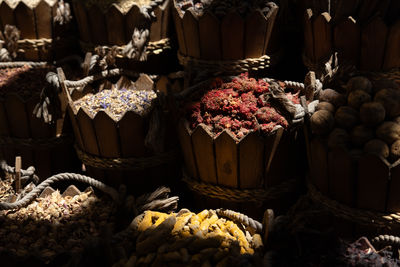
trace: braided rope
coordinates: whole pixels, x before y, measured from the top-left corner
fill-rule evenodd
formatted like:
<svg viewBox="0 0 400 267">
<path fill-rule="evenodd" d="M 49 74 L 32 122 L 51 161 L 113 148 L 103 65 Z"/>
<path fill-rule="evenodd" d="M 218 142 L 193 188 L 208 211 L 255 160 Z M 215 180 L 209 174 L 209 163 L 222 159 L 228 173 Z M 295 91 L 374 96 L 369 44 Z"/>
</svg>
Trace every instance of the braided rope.
<svg viewBox="0 0 400 267">
<path fill-rule="evenodd" d="M 216 211 L 217 215 L 225 217 L 235 222 L 241 223 L 247 227 L 252 227 L 256 232 L 261 233 L 263 229 L 263 225 L 259 222 L 241 213 L 226 209 L 217 209 Z"/>
<path fill-rule="evenodd" d="M 18 49 L 21 50 L 29 50 L 33 49 L 34 50 L 38 50 L 40 49 L 44 51 L 44 50 L 48 50 L 52 45 L 52 39 L 45 38 L 42 38 L 38 39 L 24 39 L 18 40 Z"/>
<path fill-rule="evenodd" d="M 393 226 L 396 227 L 400 227 L 400 213 L 385 214 L 380 212 L 365 210 L 354 208 L 349 207 L 336 201 L 329 198 L 320 193 L 312 183 L 308 180 L 308 195 L 313 202 L 320 204 L 327 210 L 334 215 L 361 225 L 386 228 Z"/>
<path fill-rule="evenodd" d="M 185 174 L 183 180 L 186 183 L 190 190 L 198 193 L 205 196 L 218 199 L 241 203 L 246 202 L 255 202 L 260 203 L 264 202 L 268 200 L 276 199 L 282 196 L 283 194 L 291 192 L 295 190 L 298 183 L 296 179 L 291 179 L 284 182 L 276 186 L 270 188 L 266 190 L 262 189 L 243 189 L 231 188 L 219 185 L 215 185 L 207 183 L 196 181 L 187 177 Z"/>
<path fill-rule="evenodd" d="M 15 68 L 22 67 L 26 65 L 36 68 L 37 67 L 43 67 L 48 65 L 48 63 L 46 62 L 41 62 L 23 61 L 17 61 L 15 62 L 0 62 L 0 69 L 7 68 Z"/>
<path fill-rule="evenodd" d="M 379 235 L 371 240 L 372 243 L 377 244 L 383 245 L 387 246 L 388 245 L 400 247 L 400 237 L 395 236 L 391 235 Z"/>
<path fill-rule="evenodd" d="M 146 47 L 146 53 L 148 56 L 151 55 L 157 55 L 162 53 L 167 50 L 171 49 L 171 42 L 169 38 L 165 38 L 158 41 L 150 42 L 149 42 Z M 92 52 L 97 45 L 80 41 L 80 43 L 81 47 L 84 52 Z M 116 46 L 117 57 L 122 58 L 124 58 L 123 53 L 123 51 L 126 46 L 127 45 L 123 45 L 121 46 Z M 106 49 L 104 50 L 107 52 L 111 50 L 112 46 L 105 46 L 101 46 Z"/>
<path fill-rule="evenodd" d="M 32 201 L 48 186 L 56 182 L 74 180 L 80 182 L 86 183 L 92 186 L 97 188 L 107 194 L 111 196 L 114 201 L 119 201 L 119 193 L 113 188 L 99 181 L 87 176 L 79 174 L 73 173 L 61 173 L 52 176 L 46 179 L 20 200 L 12 203 L 0 202 L 0 210 L 5 210 L 18 209 L 26 206 Z"/>
<path fill-rule="evenodd" d="M 101 169 L 110 170 L 143 170 L 169 163 L 176 161 L 177 151 L 175 150 L 171 150 L 167 152 L 154 155 L 150 157 L 126 158 L 105 158 L 92 155 L 88 154 L 80 149 L 75 144 L 75 148 L 79 159 L 86 165 L 97 168 Z"/>
<path fill-rule="evenodd" d="M 92 82 L 106 78 L 115 76 L 124 75 L 134 77 L 138 76 L 138 73 L 132 71 L 120 69 L 113 69 L 109 70 L 106 70 L 96 74 L 88 76 L 80 80 L 76 81 L 64 80 L 64 85 L 69 88 L 71 88 L 70 91 L 77 90 L 79 90 L 74 88 L 83 87 Z M 83 88 L 80 89 L 83 90 Z"/>
<path fill-rule="evenodd" d="M 270 58 L 267 54 L 258 58 L 249 58 L 237 60 L 207 60 L 192 58 L 194 57 L 184 55 L 178 51 L 178 59 L 181 65 L 186 66 L 190 66 L 196 69 L 200 69 L 215 70 L 227 72 L 245 72 L 251 70 L 257 71 L 258 70 L 268 68 L 270 65 Z"/>
<path fill-rule="evenodd" d="M 25 181 L 33 180 L 35 184 L 39 182 L 39 178 L 38 177 L 35 173 L 36 169 L 32 166 L 31 166 L 26 169 L 27 170 L 21 169 L 20 170 L 21 175 L 20 180 Z M 6 161 L 2 160 L 0 160 L 0 169 L 4 171 L 5 173 L 14 174 L 16 173 L 15 167 L 10 167 L 12 166 L 7 165 Z"/>
<path fill-rule="evenodd" d="M 49 149 L 62 145 L 68 145 L 73 143 L 73 139 L 72 136 L 68 135 L 62 135 L 58 137 L 57 137 L 38 139 L 27 138 L 27 139 L 20 138 L 6 137 L 1 137 L 0 135 L 0 147 L 10 147 L 19 148 L 42 149 Z"/>
<path fill-rule="evenodd" d="M 303 90 L 305 87 L 304 83 L 297 82 L 293 81 L 288 81 L 284 80 L 286 81 L 282 81 L 286 86 L 286 87 L 298 90 Z M 270 78 L 265 78 L 262 80 L 264 80 L 269 83 L 274 82 L 278 82 L 278 80 Z"/>
</svg>

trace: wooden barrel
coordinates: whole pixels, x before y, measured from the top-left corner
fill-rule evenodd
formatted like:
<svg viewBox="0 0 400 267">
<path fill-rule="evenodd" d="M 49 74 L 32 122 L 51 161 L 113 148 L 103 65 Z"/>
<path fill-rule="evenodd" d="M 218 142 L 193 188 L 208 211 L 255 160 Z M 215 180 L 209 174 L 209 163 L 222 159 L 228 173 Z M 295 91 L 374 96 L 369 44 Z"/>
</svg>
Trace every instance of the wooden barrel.
<svg viewBox="0 0 400 267">
<path fill-rule="evenodd" d="M 247 66 L 247 71 L 266 68 L 269 64 L 269 57 L 266 57 L 268 46 L 278 9 L 276 5 L 271 6 L 267 14 L 255 9 L 242 17 L 237 11 L 225 10 L 223 15 L 218 16 L 207 9 L 200 14 L 189 9 L 183 12 L 176 0 L 174 0 L 173 11 L 173 15 L 179 48 L 179 60 L 182 65 L 194 67 L 202 65 L 208 65 L 215 68 L 232 68 L 232 64 L 242 69 L 233 72 L 239 73 L 245 71 L 241 66 L 239 61 L 247 59 L 260 59 L 260 62 L 251 67 Z M 220 65 L 225 61 L 227 66 Z"/>
<path fill-rule="evenodd" d="M 66 57 L 65 50 L 71 49 L 74 45 L 71 36 L 66 37 L 66 35 L 71 35 L 70 19 L 63 21 L 62 25 L 55 20 L 57 13 L 58 5 L 59 1 L 39 0 L 41 1 L 10 1 L 2 0 L 0 3 L 0 30 L 3 31 L 6 25 L 15 25 L 20 31 L 20 38 L 18 41 L 18 46 L 19 52 L 18 59 L 23 60 L 46 61 L 55 58 Z"/>
<path fill-rule="evenodd" d="M 45 123 L 42 118 L 37 118 L 33 113 L 34 108 L 40 101 L 40 97 L 41 91 L 46 82 L 45 77 L 47 72 L 51 70 L 52 66 L 40 67 L 31 67 L 25 66 L 26 70 L 17 75 L 23 75 L 26 82 L 32 83 L 32 79 L 39 80 L 34 84 L 39 88 L 32 88 L 32 91 L 17 90 L 6 92 L 0 99 L 0 152 L 8 164 L 13 164 L 17 155 L 22 157 L 23 168 L 34 166 L 39 177 L 44 179 L 55 173 L 79 170 L 79 162 L 74 151 L 70 146 L 73 142 L 72 131 L 68 121 L 64 125 L 61 119 L 59 123 Z M 10 78 L 10 86 L 14 86 Z M 6 86 L 7 80 L 1 86 Z M 7 68 L 10 69 L 17 69 L 17 67 Z M 23 87 L 23 83 L 17 85 Z M 6 68 L 4 62 L 2 67 Z"/>
<path fill-rule="evenodd" d="M 153 91 L 154 82 L 146 75 L 142 75 L 138 78 L 138 74 L 128 71 L 123 73 L 106 75 L 106 79 L 101 79 L 97 84 L 89 82 L 82 85 L 79 90 L 70 90 L 78 88 L 70 85 L 85 81 L 88 77 L 76 82 L 65 80 L 63 72 L 59 68 L 59 76 L 62 82 L 63 90 L 69 104 L 68 109 L 76 140 L 75 148 L 81 161 L 85 164 L 86 170 L 89 175 L 105 182 L 110 185 L 117 187 L 122 184 L 126 185 L 130 191 L 136 194 L 144 193 L 162 185 L 172 185 L 177 177 L 178 168 L 177 167 L 175 146 L 176 142 L 171 138 L 167 114 L 157 111 L 158 107 L 153 108 L 152 112 L 143 116 L 133 111 L 124 111 L 123 115 L 118 119 L 106 112 L 101 110 L 94 115 L 84 107 L 77 108 L 75 102 L 90 92 L 97 92 L 103 89 L 110 89 L 111 84 L 107 79 L 119 79 L 117 84 L 124 82 L 131 83 L 138 89 Z M 156 151 L 147 145 L 146 140 L 149 136 L 149 131 L 161 130 L 153 133 L 161 142 L 160 149 Z M 153 128 L 154 122 L 163 124 L 165 128 Z M 118 73 L 121 69 L 115 69 Z M 159 121 L 155 121 L 159 115 Z M 113 73 L 112 70 L 106 73 Z"/>
</svg>

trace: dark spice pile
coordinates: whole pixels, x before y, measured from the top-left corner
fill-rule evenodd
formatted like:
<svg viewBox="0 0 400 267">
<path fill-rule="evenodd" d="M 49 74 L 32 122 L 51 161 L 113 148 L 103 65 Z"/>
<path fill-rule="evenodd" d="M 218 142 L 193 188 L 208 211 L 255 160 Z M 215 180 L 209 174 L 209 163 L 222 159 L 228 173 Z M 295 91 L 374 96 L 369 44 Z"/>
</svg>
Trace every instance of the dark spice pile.
<svg viewBox="0 0 400 267">
<path fill-rule="evenodd" d="M 35 94 L 39 94 L 42 90 L 46 83 L 46 79 L 45 78 L 47 73 L 53 69 L 48 67 L 32 68 L 26 65 L 22 67 L 12 68 L 6 68 L 0 69 L 0 98 L 10 93 L 15 93 L 24 99 L 28 99 Z"/>
<path fill-rule="evenodd" d="M 177 0 L 177 5 L 181 10 L 183 12 L 190 10 L 196 14 L 200 16 L 203 12 L 208 11 L 218 16 L 223 16 L 230 11 L 235 11 L 242 15 L 250 13 L 254 10 L 259 10 L 265 15 L 269 12 L 272 2 L 267 1 L 263 0 L 251 0 L 247 1 L 239 0 L 223 0 L 219 1 L 209 0 Z"/>
<path fill-rule="evenodd" d="M 222 79 L 216 79 L 212 86 L 212 90 L 208 91 L 201 99 L 200 101 L 189 105 L 187 112 L 187 119 L 189 120 L 191 129 L 194 129 L 198 124 L 202 123 L 210 127 L 210 130 L 217 135 L 227 128 L 239 139 L 243 137 L 252 130 L 259 130 L 264 133 L 269 134 L 277 125 L 287 128 L 289 124 L 287 120 L 283 115 L 280 110 L 271 105 L 269 93 L 269 84 L 263 80 L 257 80 L 253 78 L 249 78 L 247 72 L 233 79 L 231 82 L 223 83 Z M 299 103 L 298 94 L 287 93 L 288 98 L 294 103 Z M 285 84 L 279 83 L 281 87 Z"/>
</svg>

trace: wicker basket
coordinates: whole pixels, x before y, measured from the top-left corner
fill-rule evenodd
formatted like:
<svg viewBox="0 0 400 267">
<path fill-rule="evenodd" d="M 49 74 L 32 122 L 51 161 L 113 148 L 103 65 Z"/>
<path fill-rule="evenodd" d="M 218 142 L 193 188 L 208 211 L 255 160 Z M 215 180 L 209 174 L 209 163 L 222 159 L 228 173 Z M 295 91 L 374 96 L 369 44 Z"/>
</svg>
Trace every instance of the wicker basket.
<svg viewBox="0 0 400 267">
<path fill-rule="evenodd" d="M 64 51 L 72 48 L 74 40 L 70 38 L 65 38 L 65 34 L 70 30 L 69 22 L 64 23 L 62 26 L 54 20 L 57 13 L 58 0 L 44 0 L 32 2 L 32 4 L 28 4 L 24 1 L 20 0 L 16 1 L 12 1 L 2 0 L 0 3 L 0 30 L 3 31 L 6 25 L 15 25 L 21 32 L 20 40 L 18 41 L 19 57 L 22 60 L 39 60 L 46 61 L 51 59 L 65 57 Z"/>
<path fill-rule="evenodd" d="M 22 156 L 23 169 L 33 165 L 36 167 L 36 172 L 40 178 L 46 178 L 52 174 L 67 171 L 74 171 L 79 170 L 79 162 L 71 146 L 73 142 L 72 137 L 72 131 L 68 123 L 63 124 L 63 120 L 52 124 L 47 124 L 33 115 L 33 111 L 36 105 L 40 100 L 41 87 L 40 89 L 33 93 L 27 98 L 23 97 L 17 93 L 6 93 L 4 99 L 0 99 L 0 152 L 9 164 L 14 162 L 16 156 Z M 47 66 L 46 63 L 19 62 L 17 63 L 0 63 L 0 68 L 15 68 L 18 66 L 31 65 L 31 68 L 37 68 Z M 43 84 L 45 84 L 45 76 L 36 78 L 43 80 Z"/>
<path fill-rule="evenodd" d="M 68 110 L 74 131 L 76 140 L 75 146 L 78 156 L 85 165 L 89 175 L 104 181 L 108 184 L 115 186 L 125 184 L 135 194 L 143 193 L 164 184 L 172 184 L 176 176 L 175 156 L 174 143 L 168 134 L 168 127 L 165 131 L 165 147 L 156 153 L 145 145 L 145 140 L 149 130 L 152 113 L 142 116 L 132 111 L 126 111 L 121 118 L 117 120 L 104 111 L 100 111 L 94 116 L 84 108 L 77 109 L 74 102 L 89 92 L 98 91 L 100 87 L 107 86 L 112 84 L 106 80 L 116 78 L 120 81 L 135 79 L 135 87 L 152 91 L 155 83 L 146 75 L 141 75 L 138 79 L 138 73 L 116 69 L 108 71 L 76 81 L 66 81 L 63 72 L 59 68 L 59 76 L 68 105 Z M 168 119 L 164 113 L 161 119 L 167 123 Z"/>
<path fill-rule="evenodd" d="M 260 218 L 260 211 L 268 207 L 280 212 L 288 207 L 299 190 L 300 181 L 304 174 L 302 165 L 305 151 L 302 141 L 300 128 L 302 123 L 294 124 L 287 130 L 280 129 L 267 136 L 262 136 L 257 132 L 251 132 L 239 141 L 229 130 L 225 130 L 217 136 L 209 131 L 204 124 L 199 124 L 194 130 L 190 129 L 186 119 L 182 119 L 179 124 L 178 132 L 185 163 L 185 175 L 184 180 L 192 191 L 197 194 L 196 205 L 200 207 L 221 207 L 243 211 L 255 218 Z M 210 88 L 203 83 L 200 88 Z"/>
<path fill-rule="evenodd" d="M 245 71 L 262 69 L 269 67 L 269 58 L 266 53 L 278 8 L 275 4 L 266 16 L 258 10 L 255 10 L 244 18 L 235 11 L 230 11 L 220 19 L 210 12 L 206 11 L 200 16 L 194 13 L 190 10 L 184 12 L 177 6 L 177 2 L 174 0 L 173 14 L 179 47 L 179 60 L 182 65 L 201 68 L 205 66 L 226 71 L 232 69 L 231 73 L 239 73 Z"/>
</svg>

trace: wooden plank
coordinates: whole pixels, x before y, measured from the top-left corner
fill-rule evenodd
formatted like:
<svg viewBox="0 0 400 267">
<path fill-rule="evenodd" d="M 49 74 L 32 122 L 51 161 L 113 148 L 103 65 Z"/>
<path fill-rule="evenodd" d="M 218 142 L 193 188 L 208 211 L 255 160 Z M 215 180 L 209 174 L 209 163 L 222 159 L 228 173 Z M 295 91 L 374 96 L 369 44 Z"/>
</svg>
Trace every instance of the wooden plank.
<svg viewBox="0 0 400 267">
<path fill-rule="evenodd" d="M 110 44 L 117 45 L 122 46 L 120 45 L 125 45 L 127 42 L 125 38 L 125 31 L 124 16 L 117 4 L 113 4 L 108 10 L 106 18 L 107 31 L 108 35 L 108 43 Z"/>
<path fill-rule="evenodd" d="M 37 38 L 37 34 L 35 28 L 36 27 L 35 22 L 35 18 L 33 10 L 27 6 L 24 2 L 19 2 L 15 9 L 16 23 L 17 28 L 21 31 L 21 38 L 19 39 L 35 39 Z M 25 58 L 29 60 L 37 60 L 39 59 L 39 55 L 38 51 L 30 50 L 29 51 L 25 51 Z M 25 163 L 25 158 L 24 161 Z"/>
<path fill-rule="evenodd" d="M 15 188 L 17 193 L 20 193 L 22 188 L 21 187 L 21 170 L 22 164 L 20 155 L 15 158 Z"/>
<path fill-rule="evenodd" d="M 314 47 L 314 43 L 313 24 L 312 19 L 313 21 L 313 14 L 311 9 L 307 9 L 304 14 L 304 52 L 307 58 L 311 60 L 313 63 L 315 60 Z"/>
<path fill-rule="evenodd" d="M 336 25 L 334 29 L 334 47 L 338 52 L 339 62 L 347 61 L 356 65 L 357 66 L 359 60 L 360 52 L 360 47 L 361 31 L 359 26 L 356 22 L 352 17 L 349 17 L 342 22 Z"/>
<path fill-rule="evenodd" d="M 118 123 L 119 133 L 119 137 L 121 141 L 121 155 L 124 157 L 141 157 L 145 155 L 146 150 L 144 144 L 145 139 L 146 135 L 145 128 L 145 122 L 142 117 L 132 111 L 127 111 L 124 116 Z"/>
<path fill-rule="evenodd" d="M 318 138 L 314 138 L 311 142 L 311 167 L 312 165 L 311 172 L 311 178 L 314 184 L 318 189 L 322 193 L 327 195 L 329 191 L 328 170 L 328 164 L 327 147 L 323 143 L 323 141 Z"/>
<path fill-rule="evenodd" d="M 218 184 L 231 187 L 238 188 L 238 148 L 236 138 L 228 131 L 225 130 L 214 140 L 215 146 L 216 166 L 217 170 Z"/>
<path fill-rule="evenodd" d="M 377 17 L 374 19 L 362 29 L 361 38 L 361 46 L 360 69 L 364 70 L 375 71 L 379 71 L 382 67 L 385 51 L 388 29 L 386 25 L 382 19 Z"/>
<path fill-rule="evenodd" d="M 68 114 L 72 125 L 72 127 L 74 134 L 75 141 L 77 141 L 78 145 L 81 150 L 85 149 L 83 142 L 83 141 L 79 126 L 78 124 L 76 115 L 75 115 L 72 110 L 68 105 L 67 110 Z"/>
<path fill-rule="evenodd" d="M 163 16 L 161 30 L 161 39 L 166 38 L 170 36 L 170 32 L 171 12 L 171 2 L 173 1 L 165 1 L 165 3 L 163 7 L 162 8 L 163 12 Z"/>
<path fill-rule="evenodd" d="M 338 147 L 330 151 L 328 155 L 329 184 L 330 196 L 334 199 L 344 204 L 354 207 L 355 203 L 355 195 L 356 191 L 355 186 L 355 179 L 357 172 L 356 167 L 347 151 L 342 148 Z"/>
<path fill-rule="evenodd" d="M 73 10 L 76 18 L 78 27 L 80 34 L 80 40 L 81 40 L 88 43 L 92 42 L 93 38 L 92 40 L 91 34 L 92 32 L 89 27 L 90 27 L 88 15 L 86 9 L 84 5 L 84 3 L 77 1 L 72 1 Z"/>
<path fill-rule="evenodd" d="M 388 34 L 388 38 L 386 43 L 385 56 L 383 68 L 385 70 L 389 70 L 393 68 L 399 68 L 400 66 L 400 20 L 399 20 L 394 24 L 392 25 Z"/>
<path fill-rule="evenodd" d="M 100 156 L 106 158 L 117 158 L 121 156 L 120 150 L 120 146 L 119 135 L 117 128 L 117 123 L 112 119 L 110 115 L 103 111 L 99 111 L 95 116 L 93 120 L 94 127 L 97 139 L 97 143 L 99 148 Z M 122 172 L 117 170 L 107 170 L 108 181 L 110 185 L 114 185 L 118 187 L 123 183 L 122 176 Z"/>
<path fill-rule="evenodd" d="M 216 60 L 221 59 L 221 42 L 220 38 L 221 38 L 219 21 L 214 15 L 207 11 L 199 19 L 200 48 L 201 52 L 200 52 L 203 59 L 211 59 Z"/>
<path fill-rule="evenodd" d="M 146 25 L 146 20 L 139 8 L 136 4 L 134 4 L 126 15 L 125 18 L 125 25 L 126 35 L 125 37 L 127 41 L 133 40 L 132 39 L 132 35 L 134 31 L 135 27 L 136 28 L 140 29 L 145 27 Z"/>
<path fill-rule="evenodd" d="M 387 209 L 385 210 L 388 212 L 393 212 L 397 213 L 400 212 L 400 194 L 398 193 L 398 189 L 400 185 L 400 161 L 397 161 L 397 162 L 393 164 L 393 166 L 390 171 L 391 178 L 389 184 Z"/>
<path fill-rule="evenodd" d="M 162 24 L 163 18 L 163 12 L 160 7 L 161 6 L 157 6 L 154 11 L 155 16 L 156 20 L 154 21 L 152 21 L 150 29 L 150 41 L 157 41 L 161 39 Z"/>
<path fill-rule="evenodd" d="M 376 14 L 377 10 L 377 4 L 383 0 L 365 0 L 361 2 L 360 1 L 360 5 L 358 15 L 358 20 L 362 23 L 366 22 L 367 21 Z"/>
<path fill-rule="evenodd" d="M 52 38 L 52 26 L 53 22 L 52 17 L 52 7 L 45 1 L 41 1 L 34 10 L 35 13 L 36 23 L 37 38 Z"/>
<path fill-rule="evenodd" d="M 100 156 L 97 139 L 92 118 L 90 118 L 84 110 L 84 108 L 80 108 L 76 116 L 80 131 L 84 147 L 82 150 L 87 153 L 97 156 Z M 90 175 L 92 175 L 96 178 L 100 179 L 104 179 L 104 171 L 100 170 L 86 166 L 87 169 Z"/>
<path fill-rule="evenodd" d="M 392 0 L 388 9 L 386 16 L 386 20 L 390 23 L 392 24 L 396 22 L 399 18 L 400 8 L 400 1 Z"/>
<path fill-rule="evenodd" d="M 106 29 L 107 29 L 106 24 L 105 17 L 101 9 L 96 5 L 92 5 L 88 10 L 88 17 L 90 25 L 90 29 L 92 34 L 92 43 L 95 45 L 103 45 L 108 44 L 108 33 L 105 33 Z"/>
<path fill-rule="evenodd" d="M 336 6 L 335 6 L 334 10 L 334 14 L 331 13 L 332 19 L 335 22 L 340 23 L 342 20 L 354 15 L 356 10 L 359 3 L 359 0 L 350 0 L 352 1 L 346 0 L 337 0 Z"/>
<path fill-rule="evenodd" d="M 240 59 L 244 59 L 244 21 L 242 17 L 235 11 L 227 13 L 221 22 L 221 39 L 222 55 L 222 59 L 227 60 Z"/>
<path fill-rule="evenodd" d="M 11 137 L 22 138 L 26 139 L 31 137 L 29 126 L 28 114 L 27 114 L 25 105 L 21 98 L 15 94 L 11 94 L 6 97 L 5 106 L 8 117 L 9 124 L 11 132 Z M 32 148 L 22 148 L 20 149 L 16 149 L 16 154 L 20 155 L 24 159 L 23 166 L 24 169 L 34 164 L 33 159 Z"/>
<path fill-rule="evenodd" d="M 264 143 L 262 138 L 260 138 L 259 134 L 255 132 L 251 132 L 239 142 L 239 182 L 240 188 L 261 188 L 263 184 L 264 162 Z"/>
<path fill-rule="evenodd" d="M 183 26 L 183 30 L 185 38 L 187 53 L 188 55 L 196 58 L 200 58 L 201 56 L 200 49 L 199 32 L 199 28 L 198 21 L 195 15 L 190 11 L 186 11 L 183 18 L 182 22 Z"/>
<path fill-rule="evenodd" d="M 51 163 L 52 159 L 51 154 L 49 149 L 34 149 L 33 152 L 36 171 L 36 174 L 43 179 L 44 178 L 50 177 L 51 173 L 52 173 L 51 168 Z M 44 123 L 42 119 L 38 118 L 32 115 L 29 118 L 29 125 L 33 140 L 34 139 L 41 139 L 50 138 L 52 135 L 52 130 L 49 124 Z M 39 101 L 39 96 L 30 99 L 26 104 L 27 114 L 32 114 L 33 114 L 33 110 L 36 105 Z M 57 156 L 64 156 L 61 154 Z"/>
<path fill-rule="evenodd" d="M 196 163 L 195 156 L 193 152 L 193 147 L 191 137 L 191 131 L 189 128 L 187 121 L 181 121 L 178 125 L 178 132 L 181 149 L 182 151 L 185 164 L 185 169 L 190 177 L 190 178 L 194 179 L 198 179 L 198 173 Z"/>
<path fill-rule="evenodd" d="M 14 11 L 5 1 L 2 1 L 1 5 L 0 3 L 0 15 L 3 26 L 8 25 L 6 24 L 12 25 L 16 25 L 16 20 L 14 15 Z"/>
<path fill-rule="evenodd" d="M 357 200 L 356 202 L 357 208 L 380 211 L 381 212 L 385 212 L 387 193 L 388 184 L 389 178 L 389 166 L 380 158 L 374 155 L 370 154 L 364 156 L 359 160 L 357 180 L 356 189 L 357 187 Z"/>
<path fill-rule="evenodd" d="M 258 9 L 252 13 L 248 15 L 246 19 L 245 38 L 245 58 L 257 58 L 262 56 L 264 51 L 265 38 L 267 30 L 267 21 L 262 13 Z"/>
<path fill-rule="evenodd" d="M 268 50 L 270 43 L 270 39 L 272 35 L 276 18 L 278 13 L 278 6 L 274 4 L 271 8 L 269 12 L 266 17 L 267 23 L 267 31 L 265 37 L 264 50 L 263 54 L 266 54 Z"/>
<path fill-rule="evenodd" d="M 179 46 L 179 50 L 183 55 L 187 55 L 187 51 L 183 25 L 182 17 L 180 16 L 178 12 L 177 7 L 174 7 L 173 10 L 173 18 L 174 20 L 176 33 Z M 175 5 L 175 0 L 174 3 Z"/>
<path fill-rule="evenodd" d="M 328 13 L 324 12 L 315 18 L 313 22 L 314 41 L 314 45 L 315 61 L 322 63 L 322 61 L 327 59 L 331 55 L 332 51 L 332 29 L 330 23 L 331 18 Z"/>
<path fill-rule="evenodd" d="M 210 183 L 217 184 L 217 177 L 214 152 L 214 147 L 212 135 L 205 127 L 203 124 L 200 124 L 194 131 L 192 135 L 192 140 L 193 148 L 196 160 L 196 164 L 198 168 L 199 176 L 200 180 Z"/>
</svg>

